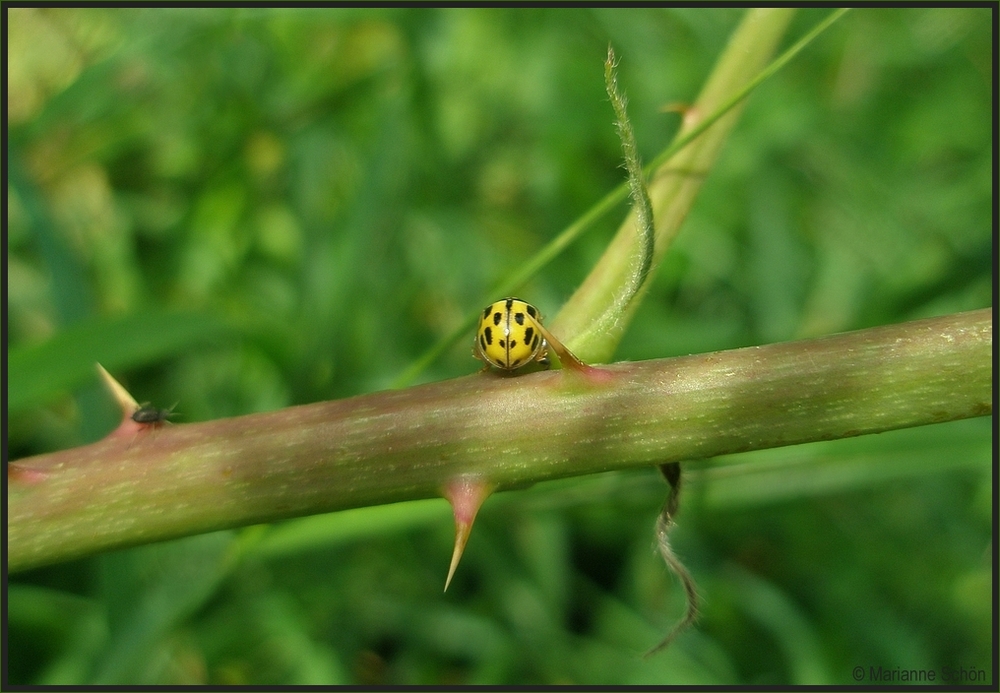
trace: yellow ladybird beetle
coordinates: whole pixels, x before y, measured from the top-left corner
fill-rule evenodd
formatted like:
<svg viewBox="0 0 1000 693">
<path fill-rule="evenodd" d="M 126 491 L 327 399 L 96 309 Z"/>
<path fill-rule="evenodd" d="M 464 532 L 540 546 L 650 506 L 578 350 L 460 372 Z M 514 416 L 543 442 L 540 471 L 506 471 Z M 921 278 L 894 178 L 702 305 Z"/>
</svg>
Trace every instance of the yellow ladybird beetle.
<svg viewBox="0 0 1000 693">
<path fill-rule="evenodd" d="M 549 346 L 554 350 L 564 366 L 588 368 L 543 327 L 541 313 L 532 305 L 518 298 L 510 297 L 492 303 L 483 310 L 477 331 L 473 352 L 475 357 L 498 369 L 509 372 L 514 371 L 533 361 L 547 367 Z"/>
</svg>

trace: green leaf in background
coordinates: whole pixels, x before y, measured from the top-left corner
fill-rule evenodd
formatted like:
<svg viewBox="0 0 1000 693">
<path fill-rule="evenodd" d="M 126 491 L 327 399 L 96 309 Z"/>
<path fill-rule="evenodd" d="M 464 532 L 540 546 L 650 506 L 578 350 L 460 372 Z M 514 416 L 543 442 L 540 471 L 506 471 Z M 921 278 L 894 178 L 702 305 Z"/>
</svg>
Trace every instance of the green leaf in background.
<svg viewBox="0 0 1000 693">
<path fill-rule="evenodd" d="M 96 380 L 95 362 L 112 372 L 142 365 L 184 353 L 192 348 L 218 339 L 229 332 L 219 320 L 204 314 L 171 312 L 148 312 L 117 318 L 92 318 L 76 323 L 40 345 L 15 347 L 8 352 L 8 411 L 14 412 L 46 403 L 55 397 Z"/>
</svg>

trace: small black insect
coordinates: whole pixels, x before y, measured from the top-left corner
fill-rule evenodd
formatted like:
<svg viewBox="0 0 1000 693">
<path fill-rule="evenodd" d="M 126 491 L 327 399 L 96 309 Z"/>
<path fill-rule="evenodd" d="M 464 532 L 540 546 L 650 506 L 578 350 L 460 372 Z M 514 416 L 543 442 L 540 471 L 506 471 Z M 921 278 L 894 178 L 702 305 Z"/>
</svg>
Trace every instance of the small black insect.
<svg viewBox="0 0 1000 693">
<path fill-rule="evenodd" d="M 145 402 L 132 414 L 131 418 L 135 423 L 158 425 L 167 422 L 170 417 L 175 415 L 173 411 L 174 405 L 169 409 L 161 409 L 151 406 L 149 402 Z"/>
</svg>

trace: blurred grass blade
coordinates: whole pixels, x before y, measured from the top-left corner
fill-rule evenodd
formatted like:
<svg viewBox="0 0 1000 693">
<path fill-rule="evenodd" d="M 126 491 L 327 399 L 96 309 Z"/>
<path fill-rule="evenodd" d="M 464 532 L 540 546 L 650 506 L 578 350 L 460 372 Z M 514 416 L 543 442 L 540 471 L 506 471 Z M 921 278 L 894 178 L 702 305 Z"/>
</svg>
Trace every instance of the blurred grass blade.
<svg viewBox="0 0 1000 693">
<path fill-rule="evenodd" d="M 354 509 L 291 520 L 271 526 L 245 550 L 246 555 L 257 557 L 274 558 L 316 549 L 328 549 L 352 542 L 411 530 L 422 525 L 450 521 L 451 510 L 445 502 L 435 498 Z"/>
<path fill-rule="evenodd" d="M 230 551 L 234 532 L 216 532 L 182 540 L 147 546 L 109 554 L 101 559 L 101 575 L 107 603 L 112 607 L 108 615 L 110 635 L 107 645 L 98 660 L 92 683 L 102 685 L 145 683 L 153 653 L 167 634 L 204 604 L 214 593 L 231 566 Z"/>
<path fill-rule="evenodd" d="M 681 133 L 670 146 L 654 158 L 647 167 L 647 174 L 664 164 L 675 154 L 686 146 L 747 97 L 753 90 L 783 67 L 830 26 L 848 12 L 850 8 L 842 8 L 833 12 L 775 60 L 709 115 L 690 128 Z"/>
<path fill-rule="evenodd" d="M 751 573 L 738 564 L 730 564 L 726 570 L 726 577 L 737 587 L 732 593 L 749 617 L 771 636 L 781 652 L 789 672 L 791 684 L 797 686 L 830 685 L 838 681 L 830 676 L 817 626 L 789 596 L 767 580 Z"/>
<path fill-rule="evenodd" d="M 78 685 L 89 677 L 95 659 L 106 644 L 108 636 L 105 612 L 98 601 L 64 591 L 32 585 L 15 583 L 9 585 L 7 593 L 8 627 L 44 634 L 50 643 L 58 643 L 52 658 L 32 681 L 32 685 L 47 686 L 60 685 L 67 686 Z"/>
<path fill-rule="evenodd" d="M 993 450 L 987 432 L 991 423 L 986 417 L 899 431 L 886 432 L 875 437 L 855 438 L 715 457 L 713 467 L 689 472 L 690 486 L 700 490 L 692 491 L 691 500 L 706 511 L 762 506 L 810 497 L 827 496 L 856 489 L 870 488 L 923 475 L 978 469 L 988 473 Z"/>
<path fill-rule="evenodd" d="M 91 285 L 77 257 L 68 246 L 66 238 L 57 231 L 48 203 L 41 192 L 24 169 L 18 147 L 12 146 L 7 158 L 10 189 L 19 198 L 30 220 L 35 245 L 49 270 L 53 303 L 60 322 L 67 325 L 83 319 L 91 313 L 93 302 Z"/>
<path fill-rule="evenodd" d="M 136 314 L 114 319 L 101 318 L 84 320 L 65 329 L 46 342 L 36 345 L 10 349 L 8 356 L 8 411 L 13 412 L 43 404 L 58 395 L 95 379 L 95 363 L 99 362 L 111 372 L 148 363 L 189 350 L 194 345 L 218 338 L 228 329 L 216 319 L 202 314 L 161 312 Z"/>
</svg>

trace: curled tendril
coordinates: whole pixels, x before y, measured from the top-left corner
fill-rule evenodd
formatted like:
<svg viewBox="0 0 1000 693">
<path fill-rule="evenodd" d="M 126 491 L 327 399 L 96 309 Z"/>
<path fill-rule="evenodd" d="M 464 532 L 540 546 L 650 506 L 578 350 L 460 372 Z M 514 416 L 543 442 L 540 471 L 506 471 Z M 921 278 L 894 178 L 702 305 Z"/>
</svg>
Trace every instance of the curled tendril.
<svg viewBox="0 0 1000 693">
<path fill-rule="evenodd" d="M 696 585 L 691 575 L 673 551 L 669 541 L 669 533 L 675 524 L 674 518 L 679 506 L 679 495 L 681 487 L 681 471 L 679 462 L 660 465 L 659 469 L 670 485 L 670 490 L 666 501 L 656 521 L 656 539 L 657 549 L 670 570 L 675 574 L 682 584 L 686 595 L 687 607 L 684 615 L 660 642 L 645 653 L 643 657 L 648 657 L 666 648 L 685 630 L 697 620 L 699 613 L 699 599 Z"/>
</svg>

